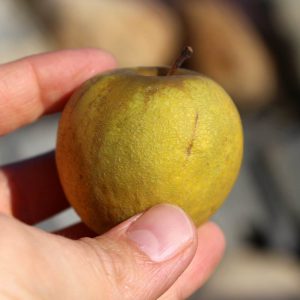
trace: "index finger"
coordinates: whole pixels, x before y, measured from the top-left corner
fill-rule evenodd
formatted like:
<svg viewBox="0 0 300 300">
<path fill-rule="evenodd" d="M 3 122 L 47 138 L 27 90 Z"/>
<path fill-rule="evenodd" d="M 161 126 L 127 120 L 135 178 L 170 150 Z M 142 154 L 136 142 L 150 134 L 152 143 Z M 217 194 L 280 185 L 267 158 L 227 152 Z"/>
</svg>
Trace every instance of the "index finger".
<svg viewBox="0 0 300 300">
<path fill-rule="evenodd" d="M 115 61 L 111 55 L 101 50 L 93 49 L 80 49 L 76 50 L 66 50 L 32 56 L 13 62 L 5 64 L 0 66 L 0 136 L 34 121 L 42 115 L 61 110 L 71 92 L 89 78 L 102 71 L 115 67 Z"/>
</svg>

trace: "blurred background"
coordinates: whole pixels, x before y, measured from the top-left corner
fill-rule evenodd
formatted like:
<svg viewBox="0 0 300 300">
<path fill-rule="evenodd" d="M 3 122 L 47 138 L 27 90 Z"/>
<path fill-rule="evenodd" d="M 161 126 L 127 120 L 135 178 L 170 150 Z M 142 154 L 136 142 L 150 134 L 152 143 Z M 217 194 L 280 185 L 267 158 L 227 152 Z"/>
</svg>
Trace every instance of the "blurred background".
<svg viewBox="0 0 300 300">
<path fill-rule="evenodd" d="M 214 219 L 224 229 L 228 244 L 224 260 L 212 278 L 190 299 L 221 300 L 293 300 L 300 299 L 300 147 L 300 0 L 160 0 L 92 0 L 88 1 L 72 0 L 0 0 L 0 63 L 4 63 L 27 55 L 64 48 L 85 47 L 101 47 L 113 53 L 121 66 L 154 65 L 170 65 L 186 43 L 194 48 L 194 55 L 190 61 L 186 62 L 185 67 L 196 70 L 211 77 L 221 84 L 233 98 L 241 113 L 245 135 L 245 156 L 239 178 L 226 203 Z M 0 138 L 0 164 L 6 164 L 54 149 L 59 114 L 44 117 L 40 121 Z M 76 222 L 79 217 L 70 209 L 38 225 L 42 229 L 51 230 Z"/>
</svg>

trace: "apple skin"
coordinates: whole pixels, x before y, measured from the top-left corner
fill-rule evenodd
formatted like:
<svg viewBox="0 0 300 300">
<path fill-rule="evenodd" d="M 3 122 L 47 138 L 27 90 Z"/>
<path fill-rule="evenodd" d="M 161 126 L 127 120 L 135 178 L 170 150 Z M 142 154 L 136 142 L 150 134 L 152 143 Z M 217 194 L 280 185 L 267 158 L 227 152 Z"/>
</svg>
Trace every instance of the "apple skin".
<svg viewBox="0 0 300 300">
<path fill-rule="evenodd" d="M 166 76 L 168 69 L 161 67 L 141 67 L 132 69 L 120 69 L 101 74 L 87 81 L 71 98 L 64 109 L 59 126 L 56 155 L 58 171 L 64 191 L 71 204 L 86 224 L 97 233 L 101 233 L 130 217 L 160 203 L 169 203 L 178 205 L 184 209 L 194 221 L 196 225 L 202 224 L 219 208 L 230 191 L 237 177 L 241 163 L 243 148 L 242 128 L 239 115 L 231 99 L 221 87 L 211 80 L 195 72 L 182 69 L 178 69 L 174 75 Z"/>
</svg>

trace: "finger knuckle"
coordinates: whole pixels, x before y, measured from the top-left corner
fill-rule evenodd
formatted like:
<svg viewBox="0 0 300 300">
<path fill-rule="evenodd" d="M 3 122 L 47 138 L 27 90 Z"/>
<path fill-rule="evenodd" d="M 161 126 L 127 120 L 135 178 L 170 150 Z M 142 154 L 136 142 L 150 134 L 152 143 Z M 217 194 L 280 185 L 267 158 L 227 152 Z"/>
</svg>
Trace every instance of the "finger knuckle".
<svg viewBox="0 0 300 300">
<path fill-rule="evenodd" d="M 116 242 L 103 237 L 96 239 L 84 238 L 80 240 L 89 250 L 88 250 L 96 259 L 97 264 L 92 266 L 97 276 L 106 281 L 109 291 L 115 293 L 108 299 L 131 299 L 132 293 L 137 291 L 136 283 L 141 281 L 137 277 L 140 272 L 137 269 L 137 265 L 135 256 L 132 250 L 125 242 L 120 241 Z"/>
</svg>

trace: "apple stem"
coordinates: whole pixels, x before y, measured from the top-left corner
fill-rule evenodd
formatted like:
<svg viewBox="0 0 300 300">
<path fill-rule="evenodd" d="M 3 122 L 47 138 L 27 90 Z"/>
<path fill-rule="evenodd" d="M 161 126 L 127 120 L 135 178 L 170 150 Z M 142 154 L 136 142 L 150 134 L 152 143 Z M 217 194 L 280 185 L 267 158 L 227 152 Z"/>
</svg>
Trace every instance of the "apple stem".
<svg viewBox="0 0 300 300">
<path fill-rule="evenodd" d="M 166 76 L 168 76 L 173 75 L 176 71 L 183 63 L 183 62 L 191 57 L 193 53 L 193 49 L 189 46 L 185 46 L 182 51 L 178 58 L 175 61 L 168 72 Z"/>
</svg>

